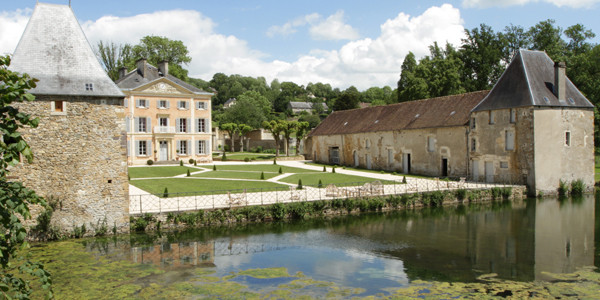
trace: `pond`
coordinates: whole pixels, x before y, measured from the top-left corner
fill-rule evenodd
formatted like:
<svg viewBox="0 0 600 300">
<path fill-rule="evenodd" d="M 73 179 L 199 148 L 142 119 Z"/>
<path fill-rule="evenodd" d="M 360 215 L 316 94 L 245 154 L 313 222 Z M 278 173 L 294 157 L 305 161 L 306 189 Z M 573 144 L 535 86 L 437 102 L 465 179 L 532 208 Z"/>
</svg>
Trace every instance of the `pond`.
<svg viewBox="0 0 600 300">
<path fill-rule="evenodd" d="M 480 275 L 494 273 L 501 279 L 524 282 L 553 279 L 549 273 L 571 273 L 582 267 L 598 263 L 596 248 L 600 223 L 597 212 L 598 205 L 592 195 L 578 199 L 532 199 L 514 202 L 499 202 L 432 209 L 410 210 L 288 223 L 268 223 L 240 226 L 208 228 L 158 234 L 134 235 L 115 238 L 77 240 L 36 245 L 32 251 L 53 273 L 56 296 L 104 298 L 108 295 L 127 297 L 189 297 L 193 295 L 220 295 L 225 298 L 264 295 L 286 298 L 299 295 L 340 297 L 388 296 L 394 288 L 408 287 L 422 281 L 474 283 Z"/>
</svg>

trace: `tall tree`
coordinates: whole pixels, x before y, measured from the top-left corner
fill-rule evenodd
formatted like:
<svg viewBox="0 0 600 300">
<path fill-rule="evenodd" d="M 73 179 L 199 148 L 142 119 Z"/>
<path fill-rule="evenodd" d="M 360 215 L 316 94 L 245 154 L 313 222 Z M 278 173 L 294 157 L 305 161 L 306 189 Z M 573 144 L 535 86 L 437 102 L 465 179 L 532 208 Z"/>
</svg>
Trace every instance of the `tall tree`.
<svg viewBox="0 0 600 300">
<path fill-rule="evenodd" d="M 220 129 L 224 131 L 230 136 L 230 140 L 231 144 L 230 152 L 234 152 L 235 151 L 234 144 L 235 139 L 235 135 L 238 130 L 238 125 L 234 123 L 224 123 L 219 126 Z"/>
<path fill-rule="evenodd" d="M 591 44 L 587 42 L 588 39 L 592 39 L 596 36 L 591 30 L 587 29 L 581 24 L 577 24 L 567 28 L 564 32 L 565 34 L 570 40 L 566 48 L 571 52 L 572 55 L 576 55 L 581 54 L 587 52 L 591 50 L 592 46 Z"/>
<path fill-rule="evenodd" d="M 276 157 L 278 157 L 279 153 L 281 137 L 284 127 L 283 121 L 281 120 L 272 120 L 270 121 L 264 121 L 262 125 L 262 127 L 272 133 L 273 137 L 275 141 L 276 149 Z"/>
<path fill-rule="evenodd" d="M 297 123 L 296 130 L 296 155 L 300 155 L 300 148 L 301 142 L 304 138 L 309 132 L 310 128 L 310 126 L 308 122 L 304 122 L 300 121 Z"/>
<path fill-rule="evenodd" d="M 474 91 L 490 89 L 500 77 L 504 69 L 502 62 L 506 55 L 503 53 L 506 48 L 507 44 L 500 34 L 495 33 L 491 27 L 482 23 L 479 28 L 475 28 L 471 30 L 465 30 L 466 37 L 462 40 L 462 45 L 460 49 L 459 56 L 463 63 L 462 72 L 462 81 L 467 91 Z"/>
<path fill-rule="evenodd" d="M 335 101 L 332 109 L 335 111 L 338 111 L 358 108 L 360 99 L 360 92 L 353 86 L 351 86 L 342 93 Z"/>
<path fill-rule="evenodd" d="M 521 26 L 511 24 L 505 27 L 502 36 L 506 44 L 506 48 L 504 52 L 505 55 L 504 60 L 505 63 L 509 63 L 512 59 L 519 49 L 527 49 L 531 48 L 531 44 L 530 37 L 527 31 Z"/>
<path fill-rule="evenodd" d="M 266 120 L 263 110 L 249 98 L 245 97 L 237 100 L 235 105 L 231 107 L 226 109 L 221 117 L 221 122 L 225 123 L 246 124 L 254 128 L 259 128 L 264 120 Z"/>
<path fill-rule="evenodd" d="M 18 250 L 27 248 L 28 244 L 26 239 L 27 231 L 23 222 L 31 218 L 30 205 L 36 205 L 47 206 L 46 202 L 33 191 L 23 186 L 21 182 L 13 181 L 9 178 L 10 167 L 19 164 L 22 158 L 31 164 L 33 158 L 33 154 L 28 144 L 19 131 L 22 128 L 36 128 L 40 120 L 20 111 L 13 105 L 16 103 L 34 100 L 34 96 L 26 91 L 35 87 L 35 79 L 30 78 L 27 74 L 20 74 L 9 70 L 10 57 L 0 55 L 0 200 L 0 265 L 1 269 L 0 284 L 0 298 L 7 299 L 27 299 L 31 293 L 30 278 L 37 277 L 40 281 L 41 285 L 47 292 L 46 297 L 52 298 L 52 281 L 50 275 L 40 263 L 33 262 L 17 254 Z"/>
<path fill-rule="evenodd" d="M 286 156 L 289 156 L 289 142 L 292 134 L 295 133 L 298 125 L 298 121 L 287 121 L 281 120 L 283 121 L 280 121 L 282 128 L 282 133 L 284 137 L 284 142 L 285 152 Z"/>
<path fill-rule="evenodd" d="M 119 74 L 119 69 L 134 60 L 132 50 L 132 46 L 128 44 L 116 44 L 113 42 L 107 42 L 99 41 L 94 50 L 97 57 L 99 57 L 100 61 L 109 77 L 114 81 L 118 80 Z"/>
<path fill-rule="evenodd" d="M 549 18 L 548 20 L 542 21 L 530 28 L 528 33 L 531 38 L 532 45 L 532 49 L 544 51 L 555 61 L 563 61 L 565 57 L 566 43 L 561 39 L 562 29 L 555 25 L 555 21 Z"/>
<path fill-rule="evenodd" d="M 239 124 L 238 127 L 238 132 L 240 136 L 240 152 L 243 152 L 244 150 L 244 144 L 245 140 L 247 143 L 249 140 L 247 137 L 247 136 L 254 128 L 251 126 L 244 124 Z M 249 149 L 249 147 L 246 147 L 246 149 Z"/>
<path fill-rule="evenodd" d="M 425 98 L 429 97 L 427 82 L 422 78 L 416 75 L 418 65 L 415 56 L 411 51 L 406 56 L 401 67 L 401 72 L 400 79 L 398 82 L 397 102 L 402 102 Z"/>
<path fill-rule="evenodd" d="M 182 41 L 176 40 L 171 40 L 166 37 L 154 36 L 146 36 L 141 39 L 139 43 L 132 48 L 133 57 L 136 59 L 142 58 L 146 58 L 148 62 L 156 66 L 160 62 L 165 60 L 169 62 L 169 73 L 174 76 L 185 81 L 188 77 L 188 71 L 182 66 L 189 64 L 192 58 L 189 55 L 189 51 Z M 132 62 L 130 61 L 131 66 L 133 67 Z"/>
</svg>

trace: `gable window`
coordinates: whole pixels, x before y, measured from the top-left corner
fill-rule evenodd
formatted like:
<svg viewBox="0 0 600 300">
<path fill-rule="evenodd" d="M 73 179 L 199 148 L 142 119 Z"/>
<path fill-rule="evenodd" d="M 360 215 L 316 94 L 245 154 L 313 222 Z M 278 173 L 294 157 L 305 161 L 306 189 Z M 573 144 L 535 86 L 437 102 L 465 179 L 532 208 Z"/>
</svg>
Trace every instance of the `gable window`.
<svg viewBox="0 0 600 300">
<path fill-rule="evenodd" d="M 427 142 L 427 148 L 428 152 L 433 152 L 435 149 L 435 141 L 433 137 L 428 137 Z"/>
<path fill-rule="evenodd" d="M 136 117 L 135 120 L 135 132 L 149 132 L 150 124 L 150 118 L 146 117 Z"/>
<path fill-rule="evenodd" d="M 201 119 L 197 119 L 197 132 L 202 133 L 208 132 L 207 131 L 206 123 L 206 119 L 200 118 Z"/>
<path fill-rule="evenodd" d="M 149 104 L 147 100 L 145 99 L 137 99 L 136 102 L 136 107 L 141 108 L 148 108 L 149 106 Z"/>
<path fill-rule="evenodd" d="M 176 126 L 177 132 L 182 133 L 187 133 L 189 128 L 188 123 L 188 119 L 184 118 L 180 118 L 176 119 Z"/>
<path fill-rule="evenodd" d="M 196 109 L 201 110 L 205 110 L 206 108 L 206 102 L 202 101 L 198 101 L 197 104 Z"/>
<path fill-rule="evenodd" d="M 207 141 L 203 140 L 198 140 L 197 143 L 197 149 L 196 154 L 205 154 L 208 152 L 206 151 L 207 145 Z"/>
<path fill-rule="evenodd" d="M 494 116 L 494 111 L 491 111 L 490 109 L 489 114 L 489 124 L 493 124 L 495 123 Z"/>
<path fill-rule="evenodd" d="M 178 109 L 188 109 L 188 102 L 186 101 L 178 101 Z"/>
<path fill-rule="evenodd" d="M 471 152 L 476 152 L 476 138 L 472 138 L 471 141 Z"/>
<path fill-rule="evenodd" d="M 169 108 L 169 102 L 166 100 L 158 100 L 158 108 L 161 109 L 165 109 Z"/>
<path fill-rule="evenodd" d="M 476 129 L 476 118 L 472 118 L 471 120 L 471 124 L 470 125 L 471 129 Z"/>
<path fill-rule="evenodd" d="M 179 140 L 177 144 L 177 148 L 179 155 L 188 155 L 188 141 L 186 140 Z"/>
<path fill-rule="evenodd" d="M 512 109 L 511 107 L 510 112 L 510 123 L 516 123 L 516 109 Z"/>
<path fill-rule="evenodd" d="M 565 134 L 565 146 L 571 146 L 571 133 L 570 131 L 566 131 Z"/>
<path fill-rule="evenodd" d="M 505 133 L 505 150 L 508 151 L 514 150 L 515 145 L 515 141 L 514 132 L 512 131 L 506 130 Z"/>
</svg>

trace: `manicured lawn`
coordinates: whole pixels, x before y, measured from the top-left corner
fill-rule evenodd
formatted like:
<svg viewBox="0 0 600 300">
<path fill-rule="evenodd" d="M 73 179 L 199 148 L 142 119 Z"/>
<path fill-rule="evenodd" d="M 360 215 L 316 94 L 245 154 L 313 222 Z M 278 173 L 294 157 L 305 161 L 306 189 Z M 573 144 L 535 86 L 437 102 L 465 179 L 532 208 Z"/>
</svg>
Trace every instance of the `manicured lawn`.
<svg viewBox="0 0 600 300">
<path fill-rule="evenodd" d="M 313 170 L 309 170 L 300 168 L 296 168 L 284 166 L 269 164 L 258 165 L 254 164 L 245 164 L 247 165 L 241 164 L 243 165 L 218 165 L 216 170 L 227 170 L 248 171 L 267 172 L 271 172 L 278 173 L 280 167 L 283 173 L 297 173 L 316 172 Z"/>
<path fill-rule="evenodd" d="M 386 174 L 392 174 L 395 172 L 376 170 L 372 170 L 353 167 L 343 166 L 336 166 L 336 170 L 342 169 L 349 170 L 365 172 L 369 173 Z M 326 166 L 327 168 L 327 172 L 330 172 L 333 167 L 333 165 L 324 164 L 318 163 L 314 163 L 310 162 L 312 163 L 305 163 L 306 165 L 317 166 L 321 166 L 319 167 Z M 404 174 L 396 172 L 397 173 L 396 175 L 409 177 L 416 178 L 422 178 L 429 179 L 433 177 L 408 174 Z"/>
<path fill-rule="evenodd" d="M 279 181 L 293 184 L 297 184 L 299 179 L 303 179 L 302 180 L 303 185 L 318 185 L 319 180 L 321 180 L 324 187 L 329 184 L 353 183 L 364 182 L 372 182 L 378 180 L 372 178 L 349 175 L 334 173 L 317 172 L 315 173 L 305 173 L 292 175 L 284 178 Z"/>
<path fill-rule="evenodd" d="M 222 171 L 216 170 L 218 171 L 213 171 L 201 173 L 200 174 L 192 175 L 192 177 L 207 178 L 226 178 L 243 179 L 247 179 L 260 180 L 261 172 L 239 171 Z M 264 173 L 264 178 L 267 179 L 278 176 L 280 174 L 273 172 Z"/>
<path fill-rule="evenodd" d="M 277 188 L 287 188 L 287 186 L 266 181 L 254 181 L 232 180 L 209 180 L 194 178 L 172 178 L 167 179 L 153 179 L 131 180 L 129 183 L 152 194 L 163 194 L 165 187 L 167 188 L 169 193 L 194 193 L 201 194 L 202 192 L 211 191 L 216 194 L 225 193 L 229 190 L 246 189 L 256 189 L 273 190 Z"/>
<path fill-rule="evenodd" d="M 182 166 L 153 166 L 151 167 L 131 167 L 128 169 L 130 178 L 142 178 L 165 177 L 170 177 L 187 173 L 187 169 L 191 172 L 199 171 L 201 169 Z"/>
<path fill-rule="evenodd" d="M 226 157 L 227 159 L 232 160 L 244 160 L 245 158 L 259 160 L 272 160 L 275 156 L 275 154 L 264 153 L 238 152 L 227 152 Z M 220 154 L 213 157 L 222 157 L 222 153 Z"/>
</svg>

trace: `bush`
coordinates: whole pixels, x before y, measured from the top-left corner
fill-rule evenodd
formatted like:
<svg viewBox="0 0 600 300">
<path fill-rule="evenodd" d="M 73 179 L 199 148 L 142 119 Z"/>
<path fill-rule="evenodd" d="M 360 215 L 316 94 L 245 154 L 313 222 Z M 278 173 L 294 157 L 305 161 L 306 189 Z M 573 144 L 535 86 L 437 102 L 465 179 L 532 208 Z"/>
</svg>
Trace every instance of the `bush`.
<svg viewBox="0 0 600 300">
<path fill-rule="evenodd" d="M 168 189 L 166 186 L 163 192 L 163 198 L 167 198 L 169 193 L 168 194 Z"/>
<path fill-rule="evenodd" d="M 184 164 L 182 160 L 180 160 L 180 166 L 183 166 Z"/>
<path fill-rule="evenodd" d="M 318 184 L 318 188 L 322 188 L 323 186 L 322 181 L 323 180 L 319 179 Z"/>
<path fill-rule="evenodd" d="M 492 199 L 496 199 L 500 197 L 502 193 L 501 188 L 496 187 L 492 187 L 494 188 L 491 188 L 491 191 Z"/>
<path fill-rule="evenodd" d="M 277 165 L 276 158 L 274 158 L 273 161 L 273 165 Z"/>
<path fill-rule="evenodd" d="M 249 162 L 250 160 L 250 158 L 249 157 L 245 157 L 244 160 L 244 162 Z"/>
<path fill-rule="evenodd" d="M 326 172 L 326 166 L 323 166 L 323 172 Z"/>
<path fill-rule="evenodd" d="M 332 169 L 332 173 L 336 173 L 335 168 L 336 168 L 335 165 Z"/>
<path fill-rule="evenodd" d="M 222 159 L 220 160 L 224 161 L 228 161 L 227 160 L 226 152 L 223 152 Z"/>
<path fill-rule="evenodd" d="M 263 149 L 262 146 L 257 146 L 253 152 L 260 153 L 264 150 Z"/>
<path fill-rule="evenodd" d="M 405 184 L 407 183 L 406 176 L 403 176 L 402 183 Z"/>
<path fill-rule="evenodd" d="M 195 164 L 195 160 L 192 158 L 191 158 L 188 160 L 189 164 Z"/>
<path fill-rule="evenodd" d="M 191 176 L 189 168 L 187 171 L 187 175 L 185 176 L 190 177 Z"/>
<path fill-rule="evenodd" d="M 154 161 L 150 159 L 149 160 L 148 159 L 146 163 L 148 164 L 146 165 L 153 165 Z"/>
<path fill-rule="evenodd" d="M 505 187 L 503 188 L 502 189 L 501 194 L 504 200 L 509 199 L 512 194 L 512 188 L 510 187 Z"/>
<path fill-rule="evenodd" d="M 467 194 L 467 190 L 463 189 L 460 189 L 456 191 L 455 194 L 458 200 L 462 201 L 466 199 Z"/>
<path fill-rule="evenodd" d="M 213 165 L 213 171 L 216 171 L 217 169 L 216 165 Z"/>
<path fill-rule="evenodd" d="M 276 203 L 270 206 L 271 215 L 273 218 L 273 219 L 277 221 L 282 220 L 286 217 L 287 214 L 286 207 L 284 204 L 280 203 Z"/>
<path fill-rule="evenodd" d="M 282 169 L 282 167 L 280 167 L 278 172 L 279 174 L 283 174 Z"/>
<path fill-rule="evenodd" d="M 567 183 L 561 179 L 559 182 L 558 193 L 559 196 L 563 196 L 567 194 L 568 194 L 569 191 Z"/>
<path fill-rule="evenodd" d="M 298 185 L 296 189 L 299 190 L 303 189 L 302 181 L 300 178 L 298 181 Z"/>
<path fill-rule="evenodd" d="M 583 195 L 583 194 L 585 190 L 585 183 L 580 179 L 576 180 L 571 182 L 571 194 L 575 196 L 578 196 Z"/>
<path fill-rule="evenodd" d="M 309 209 L 308 205 L 310 205 L 306 202 L 297 202 L 289 204 L 288 205 L 288 209 L 290 216 L 290 218 L 295 219 L 303 220 L 307 216 Z"/>
<path fill-rule="evenodd" d="M 263 180 L 265 179 L 264 172 L 261 172 L 260 179 Z"/>
</svg>

